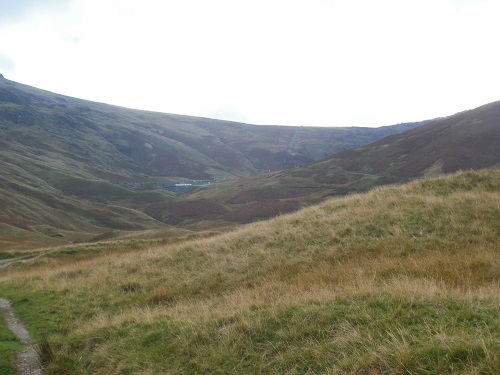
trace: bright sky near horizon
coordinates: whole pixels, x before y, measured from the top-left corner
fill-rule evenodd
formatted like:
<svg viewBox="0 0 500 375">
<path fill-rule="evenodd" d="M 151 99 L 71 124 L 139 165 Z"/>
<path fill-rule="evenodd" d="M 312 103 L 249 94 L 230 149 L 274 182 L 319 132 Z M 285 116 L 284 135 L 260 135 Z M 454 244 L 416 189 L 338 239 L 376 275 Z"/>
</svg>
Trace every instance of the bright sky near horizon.
<svg viewBox="0 0 500 375">
<path fill-rule="evenodd" d="M 498 39 L 500 35 L 500 0 L 488 0 L 181 0 L 0 0 L 0 72 L 8 79 L 66 95 L 134 108 L 262 124 L 320 126 L 378 126 L 445 116 L 500 99 L 500 56 Z"/>
</svg>

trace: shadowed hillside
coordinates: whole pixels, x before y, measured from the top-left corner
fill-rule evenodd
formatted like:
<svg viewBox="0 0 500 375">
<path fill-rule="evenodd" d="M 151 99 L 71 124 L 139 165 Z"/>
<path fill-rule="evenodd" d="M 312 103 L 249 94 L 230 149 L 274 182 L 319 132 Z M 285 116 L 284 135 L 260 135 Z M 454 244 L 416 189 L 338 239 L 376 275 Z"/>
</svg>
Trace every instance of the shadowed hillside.
<svg viewBox="0 0 500 375">
<path fill-rule="evenodd" d="M 215 179 L 249 176 L 263 171 L 284 169 L 313 161 L 340 150 L 372 142 L 387 135 L 420 125 L 421 123 L 405 124 L 376 128 L 324 128 L 281 126 L 258 126 L 232 122 L 135 110 L 86 101 L 55 94 L 0 78 L 0 129 L 4 156 L 7 152 L 14 157 L 22 153 L 33 158 L 33 164 L 75 175 L 107 179 L 142 179 L 148 177 L 173 177 L 195 179 Z"/>
<path fill-rule="evenodd" d="M 170 245 L 127 248 L 125 243 L 116 243 L 116 250 L 86 254 L 77 247 L 69 257 L 71 248 L 52 251 L 28 264 L 19 264 L 0 272 L 0 296 L 11 299 L 18 313 L 36 338 L 44 337 L 46 373 L 141 373 L 239 373 L 430 374 L 496 374 L 500 368 L 499 326 L 500 258 L 500 170 L 483 170 L 378 189 L 365 194 L 333 199 L 293 214 L 250 225 L 232 233 Z"/>
</svg>

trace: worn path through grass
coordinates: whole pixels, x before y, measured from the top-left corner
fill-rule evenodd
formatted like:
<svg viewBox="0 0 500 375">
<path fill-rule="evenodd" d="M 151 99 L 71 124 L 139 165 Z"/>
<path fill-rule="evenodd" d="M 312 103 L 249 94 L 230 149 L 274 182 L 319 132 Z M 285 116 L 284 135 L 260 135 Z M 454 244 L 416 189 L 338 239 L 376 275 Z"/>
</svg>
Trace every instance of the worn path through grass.
<svg viewBox="0 0 500 375">
<path fill-rule="evenodd" d="M 16 364 L 21 375 L 35 375 L 42 374 L 42 367 L 37 353 L 34 346 L 35 343 L 29 334 L 22 321 L 17 317 L 11 304 L 7 299 L 0 298 L 0 310 L 4 318 L 6 325 L 9 329 L 26 348 L 17 355 Z"/>
</svg>

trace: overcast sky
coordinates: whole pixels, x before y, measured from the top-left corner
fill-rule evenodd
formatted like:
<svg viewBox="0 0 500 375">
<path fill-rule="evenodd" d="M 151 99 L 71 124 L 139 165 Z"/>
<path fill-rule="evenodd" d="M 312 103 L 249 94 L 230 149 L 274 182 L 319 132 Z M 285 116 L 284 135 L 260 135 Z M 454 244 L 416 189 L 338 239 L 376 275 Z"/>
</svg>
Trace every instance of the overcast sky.
<svg viewBox="0 0 500 375">
<path fill-rule="evenodd" d="M 378 126 L 448 115 L 500 99 L 500 21 L 500 0 L 490 0 L 206 0 L 0 0 L 0 71 L 6 78 L 66 95 L 128 107 L 262 124 L 321 126 Z"/>
</svg>

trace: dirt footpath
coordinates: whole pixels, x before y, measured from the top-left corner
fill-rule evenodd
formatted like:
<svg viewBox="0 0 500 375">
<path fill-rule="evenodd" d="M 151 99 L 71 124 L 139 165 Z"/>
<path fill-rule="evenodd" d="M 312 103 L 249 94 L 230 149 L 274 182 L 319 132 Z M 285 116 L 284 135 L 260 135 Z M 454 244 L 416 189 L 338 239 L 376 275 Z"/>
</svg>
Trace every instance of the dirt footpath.
<svg viewBox="0 0 500 375">
<path fill-rule="evenodd" d="M 11 304 L 8 300 L 0 298 L 0 310 L 2 313 L 7 326 L 14 334 L 26 347 L 22 352 L 18 354 L 16 361 L 16 365 L 18 369 L 18 374 L 23 375 L 42 375 L 42 367 L 39 360 L 38 355 L 34 347 L 35 343 L 33 339 L 31 338 L 22 321 L 17 317 Z"/>
</svg>

